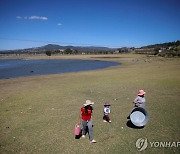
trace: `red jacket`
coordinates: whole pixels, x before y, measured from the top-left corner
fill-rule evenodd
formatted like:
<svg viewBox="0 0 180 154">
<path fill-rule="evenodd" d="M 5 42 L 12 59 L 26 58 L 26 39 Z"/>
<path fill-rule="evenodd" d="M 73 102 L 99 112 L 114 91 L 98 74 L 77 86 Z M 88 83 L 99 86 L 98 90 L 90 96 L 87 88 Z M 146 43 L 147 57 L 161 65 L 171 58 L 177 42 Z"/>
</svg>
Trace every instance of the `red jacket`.
<svg viewBox="0 0 180 154">
<path fill-rule="evenodd" d="M 81 110 L 82 119 L 86 121 L 88 120 L 88 122 L 91 118 L 92 114 L 92 110 L 89 110 L 89 108 L 87 114 L 84 107 L 82 107 Z"/>
</svg>

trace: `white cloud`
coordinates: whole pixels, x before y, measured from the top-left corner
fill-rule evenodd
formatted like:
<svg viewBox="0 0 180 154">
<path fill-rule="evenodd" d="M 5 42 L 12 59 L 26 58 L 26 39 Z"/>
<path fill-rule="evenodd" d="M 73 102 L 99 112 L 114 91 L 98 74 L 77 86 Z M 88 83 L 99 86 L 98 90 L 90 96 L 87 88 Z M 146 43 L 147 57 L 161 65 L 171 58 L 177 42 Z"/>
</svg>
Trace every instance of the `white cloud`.
<svg viewBox="0 0 180 154">
<path fill-rule="evenodd" d="M 15 17 L 18 19 L 22 19 L 22 17 L 20 16 Z"/>
<path fill-rule="evenodd" d="M 33 19 L 42 20 L 48 20 L 48 18 L 47 17 L 39 16 L 32 16 L 28 17 L 28 19 L 33 20 Z"/>
<path fill-rule="evenodd" d="M 56 25 L 60 26 L 63 24 L 59 23 Z"/>
<path fill-rule="evenodd" d="M 48 18 L 47 17 L 39 16 L 28 16 L 30 17 L 26 16 L 22 17 L 20 16 L 15 17 L 18 19 L 23 19 L 27 20 L 25 19 L 34 20 L 48 20 Z"/>
</svg>

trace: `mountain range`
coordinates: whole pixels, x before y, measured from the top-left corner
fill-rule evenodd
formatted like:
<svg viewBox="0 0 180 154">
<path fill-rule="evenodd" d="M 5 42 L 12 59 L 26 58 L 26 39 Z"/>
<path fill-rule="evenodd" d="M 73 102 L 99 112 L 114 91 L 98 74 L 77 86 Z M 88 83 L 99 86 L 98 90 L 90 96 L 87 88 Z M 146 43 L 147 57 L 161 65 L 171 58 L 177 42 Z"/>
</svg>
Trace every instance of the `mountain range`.
<svg viewBox="0 0 180 154">
<path fill-rule="evenodd" d="M 86 53 L 105 52 L 112 52 L 118 50 L 130 49 L 131 48 L 125 48 L 127 47 L 121 48 L 110 48 L 106 47 L 90 46 L 63 46 L 55 44 L 50 44 L 43 46 L 39 47 L 29 48 L 24 49 L 8 50 L 2 50 L 1 49 L 0 54 L 19 53 L 45 53 L 47 51 L 62 51 L 67 49 L 71 49 L 71 50 L 80 52 L 81 53 Z M 156 48 L 172 48 L 179 51 L 180 49 L 180 42 L 178 39 L 177 41 L 164 43 L 159 44 L 149 45 L 141 47 L 141 49 Z M 134 49 L 136 49 L 135 47 Z"/>
<path fill-rule="evenodd" d="M 64 50 L 70 48 L 71 50 L 86 51 L 106 51 L 115 50 L 115 48 L 102 47 L 90 46 L 64 46 L 53 44 L 49 44 L 44 46 L 32 48 L 21 49 L 11 50 L 4 50 L 0 51 L 1 54 L 10 53 L 17 53 L 30 52 L 28 53 L 35 52 L 39 53 L 42 52 L 51 51 Z"/>
</svg>

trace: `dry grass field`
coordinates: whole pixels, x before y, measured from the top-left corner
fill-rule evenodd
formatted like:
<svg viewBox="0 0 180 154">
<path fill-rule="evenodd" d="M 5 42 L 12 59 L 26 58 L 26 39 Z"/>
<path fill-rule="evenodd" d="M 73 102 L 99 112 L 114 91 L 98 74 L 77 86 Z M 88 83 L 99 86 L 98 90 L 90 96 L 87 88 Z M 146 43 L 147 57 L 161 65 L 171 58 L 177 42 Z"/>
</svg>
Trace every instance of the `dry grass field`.
<svg viewBox="0 0 180 154">
<path fill-rule="evenodd" d="M 106 60 L 120 62 L 121 65 L 100 70 L 96 70 L 74 73 L 59 74 L 9 79 L 0 80 L 0 105 L 0 153 L 49 153 L 94 153 L 98 154 L 135 153 L 140 153 L 136 147 L 136 140 L 140 138 L 147 138 L 149 142 L 161 141 L 162 142 L 180 142 L 180 59 L 176 58 L 167 59 L 159 57 L 148 57 L 144 55 L 126 54 L 120 55 L 101 55 L 55 56 L 48 57 L 46 56 L 35 56 L 37 57 L 24 56 L 19 58 L 36 59 L 42 59 L 46 58 L 53 59 L 79 59 Z M 93 131 L 97 144 L 90 144 L 88 138 L 82 139 L 75 139 L 73 132 L 74 126 L 76 124 L 81 107 L 87 99 L 94 101 L 93 120 Z M 133 128 L 128 125 L 127 117 L 133 107 L 132 101 L 136 96 L 139 89 L 144 89 L 146 92 L 146 108 L 149 114 L 149 120 L 146 126 L 141 129 Z M 166 148 L 160 147 L 152 147 L 148 146 L 142 153 L 180 153 L 180 147 L 170 147 Z M 111 105 L 111 116 L 112 124 L 103 123 L 102 119 L 103 113 L 102 113 L 104 101 L 109 101 Z"/>
</svg>

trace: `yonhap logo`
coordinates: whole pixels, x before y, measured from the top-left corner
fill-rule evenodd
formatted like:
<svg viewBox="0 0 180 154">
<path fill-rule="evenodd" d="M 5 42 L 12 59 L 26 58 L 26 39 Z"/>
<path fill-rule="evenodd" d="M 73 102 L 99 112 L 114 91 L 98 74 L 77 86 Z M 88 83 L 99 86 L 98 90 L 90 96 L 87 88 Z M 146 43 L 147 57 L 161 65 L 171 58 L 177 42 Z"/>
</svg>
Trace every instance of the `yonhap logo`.
<svg viewBox="0 0 180 154">
<path fill-rule="evenodd" d="M 143 138 L 139 138 L 136 142 L 136 147 L 138 150 L 139 151 L 145 150 L 147 148 L 148 144 L 148 142 L 146 138 L 145 139 Z"/>
<path fill-rule="evenodd" d="M 148 146 L 148 144 L 150 148 L 179 148 L 180 146 L 180 142 L 178 141 L 174 142 L 176 141 L 173 142 L 169 141 L 155 141 L 151 142 L 151 141 L 148 142 L 147 138 L 140 138 L 138 139 L 137 139 L 136 143 L 136 147 L 138 151 L 142 151 L 146 149 Z"/>
</svg>

